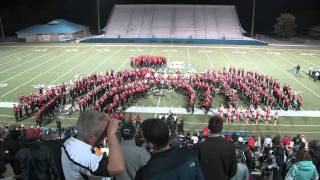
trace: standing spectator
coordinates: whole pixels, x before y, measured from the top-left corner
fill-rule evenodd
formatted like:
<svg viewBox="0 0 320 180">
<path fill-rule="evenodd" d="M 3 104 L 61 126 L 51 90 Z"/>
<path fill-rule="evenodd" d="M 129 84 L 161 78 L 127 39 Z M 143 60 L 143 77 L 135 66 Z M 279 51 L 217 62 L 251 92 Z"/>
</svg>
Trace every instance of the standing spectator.
<svg viewBox="0 0 320 180">
<path fill-rule="evenodd" d="M 196 133 L 195 132 L 191 138 L 193 142 L 193 144 L 197 144 L 199 141 L 199 139 Z"/>
<path fill-rule="evenodd" d="M 285 135 L 283 139 L 283 145 L 287 147 L 288 146 L 290 145 L 291 140 L 289 136 L 287 135 Z"/>
<path fill-rule="evenodd" d="M 248 140 L 248 147 L 251 149 L 249 150 L 253 150 L 255 147 L 255 140 L 253 136 L 250 136 Z"/>
<path fill-rule="evenodd" d="M 319 175 L 320 171 L 320 142 L 319 140 L 315 140 L 310 142 L 309 143 L 309 151 L 312 157 L 312 160 L 317 169 Z"/>
<path fill-rule="evenodd" d="M 272 140 L 268 134 L 267 137 L 264 139 L 263 144 L 263 148 L 265 148 L 269 146 L 270 145 L 272 145 Z"/>
<path fill-rule="evenodd" d="M 7 136 L 5 131 L 4 128 L 0 128 L 0 178 L 3 178 L 3 174 L 5 173 L 7 169 L 6 167 L 9 162 L 12 158 L 10 154 L 10 150 L 6 144 L 5 140 Z"/>
<path fill-rule="evenodd" d="M 296 76 L 299 76 L 301 67 L 300 67 L 299 63 L 296 68 Z"/>
<path fill-rule="evenodd" d="M 105 177 L 118 175 L 125 169 L 123 158 L 116 134 L 119 125 L 119 121 L 105 115 L 105 114 L 95 110 L 89 110 L 81 113 L 78 121 L 76 125 L 76 128 L 78 132 L 76 138 L 72 137 L 68 138 L 62 145 L 62 153 L 61 158 L 64 175 L 66 180 L 75 180 L 86 179 L 92 176 L 100 176 Z M 108 138 L 109 150 L 109 156 L 99 156 L 91 152 L 94 145 L 99 145 L 106 136 Z"/>
<path fill-rule="evenodd" d="M 237 166 L 237 170 L 236 175 L 231 178 L 231 180 L 249 180 L 249 172 L 248 168 L 246 164 L 242 162 L 242 158 L 243 159 L 241 155 L 242 153 L 240 149 L 236 149 Z"/>
<path fill-rule="evenodd" d="M 158 119 L 146 119 L 141 125 L 142 133 L 147 142 L 149 147 L 151 148 L 152 156 L 148 164 L 139 170 L 136 175 L 136 180 L 147 180 L 151 179 L 156 180 L 204 180 L 201 170 L 199 162 L 196 154 L 193 150 L 186 148 L 170 148 L 169 141 L 169 131 L 167 126 L 162 120 Z"/>
<path fill-rule="evenodd" d="M 126 123 L 121 129 L 121 135 L 123 139 L 123 140 L 120 145 L 124 156 L 125 164 L 126 168 L 124 172 L 116 177 L 117 180 L 134 180 L 136 175 L 136 172 L 148 162 L 150 158 L 150 154 L 143 148 L 136 146 L 134 138 L 135 136 L 135 128 L 133 124 L 131 123 Z"/>
<path fill-rule="evenodd" d="M 281 145 L 281 140 L 279 135 L 278 135 L 274 137 L 272 141 L 273 143 L 273 147 L 272 147 L 274 158 L 275 156 L 275 163 L 277 165 L 272 167 L 273 176 L 273 180 L 282 180 L 283 178 L 285 167 L 285 150 Z"/>
<path fill-rule="evenodd" d="M 315 166 L 312 162 L 312 159 L 310 153 L 303 149 L 301 149 L 298 154 L 297 157 L 297 162 L 294 164 L 292 166 L 288 172 L 285 178 L 285 180 L 317 180 L 319 177 L 317 170 Z"/>
<path fill-rule="evenodd" d="M 235 149 L 234 145 L 230 143 L 225 141 L 223 137 L 221 132 L 223 128 L 223 119 L 217 116 L 209 118 L 209 123 L 208 127 L 211 133 L 209 137 L 202 143 L 199 146 L 199 156 L 201 165 L 205 178 L 209 180 L 214 179 L 225 180 L 229 179 L 235 175 L 237 170 L 237 166 Z"/>
</svg>

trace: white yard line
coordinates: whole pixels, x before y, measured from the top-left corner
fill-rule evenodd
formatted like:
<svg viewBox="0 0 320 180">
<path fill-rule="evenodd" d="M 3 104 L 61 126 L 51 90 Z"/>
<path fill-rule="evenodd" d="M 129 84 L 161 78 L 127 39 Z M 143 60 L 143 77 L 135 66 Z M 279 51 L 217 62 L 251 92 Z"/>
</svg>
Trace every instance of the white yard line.
<svg viewBox="0 0 320 180">
<path fill-rule="evenodd" d="M 0 82 L 0 84 L 6 82 L 19 76 L 25 73 L 38 67 L 42 65 L 52 61 L 59 57 L 63 56 L 66 52 L 62 53 L 57 56 L 47 59 L 47 61 L 43 61 L 43 62 L 36 65 L 31 68 L 26 69 L 26 70 L 19 73 L 7 79 Z"/>
<path fill-rule="evenodd" d="M 90 49 L 94 48 L 92 47 L 93 48 L 89 48 L 77 54 L 71 56 L 67 58 L 61 62 L 50 68 L 46 70 L 46 71 L 39 74 L 28 81 L 27 81 L 12 89 L 4 94 L 0 96 L 2 98 L 13 92 L 27 84 L 32 81 L 38 78 L 39 77 L 40 77 L 48 72 L 49 72 L 58 67 L 62 64 L 66 63 L 69 59 L 72 59 L 78 56 L 83 54 Z"/>
<path fill-rule="evenodd" d="M 96 53 L 95 54 L 90 56 L 84 61 L 83 61 L 79 64 L 78 64 L 72 68 L 70 69 L 66 72 L 53 81 L 48 84 L 51 85 L 57 81 L 58 80 L 65 76 L 67 74 L 71 72 L 75 69 L 87 62 L 98 55 L 102 53 L 100 52 Z M 121 48 L 120 48 L 111 55 L 108 56 L 106 60 L 108 60 L 115 55 L 119 53 L 121 49 L 123 49 L 123 46 L 122 48 Z M 103 61 L 104 62 L 98 65 L 100 66 L 98 66 L 93 70 L 89 73 L 93 73 L 94 72 L 102 66 L 105 62 Z"/>
<path fill-rule="evenodd" d="M 171 43 L 170 49 L 167 60 L 167 63 L 168 65 L 171 58 L 171 56 L 173 45 L 173 43 Z M 158 101 L 157 106 L 158 107 L 159 107 L 161 100 L 161 96 L 163 92 L 163 90 L 161 89 Z M 156 112 L 154 117 L 156 118 L 157 117 L 157 113 Z"/>
<path fill-rule="evenodd" d="M 242 132 L 257 133 L 276 133 L 280 134 L 278 133 L 287 134 L 296 134 L 294 135 L 299 134 L 320 134 L 320 131 L 307 132 L 305 131 L 255 131 L 257 130 L 253 131 L 249 130 L 250 131 L 246 131 L 230 130 L 223 130 L 223 132 L 228 132 L 232 131 L 233 132 Z M 188 131 L 202 131 L 202 129 L 190 129 L 186 128 L 183 130 Z"/>
<path fill-rule="evenodd" d="M 263 56 L 259 53 L 258 53 L 254 50 L 252 50 L 253 52 L 264 59 L 268 61 L 276 68 L 280 71 L 282 72 L 291 79 L 295 81 L 300 85 L 305 88 L 305 89 L 309 91 L 317 97 L 320 98 L 320 95 L 319 95 L 311 89 L 296 79 L 291 76 L 287 74 L 287 72 L 282 69 L 278 67 L 279 66 L 275 64 L 272 62 L 273 61 Z"/>
<path fill-rule="evenodd" d="M 231 64 L 233 64 L 231 59 L 223 52 L 221 48 L 219 48 L 219 50 L 221 53 L 225 58 L 225 60 L 226 58 L 228 62 L 230 62 L 230 64 L 228 63 L 226 63 L 226 68 L 229 69 L 227 68 L 231 66 Z"/>
<path fill-rule="evenodd" d="M 190 74 L 192 71 L 191 67 L 191 63 L 190 56 L 189 47 L 187 47 L 187 53 L 188 61 L 189 65 L 188 63 Z"/>
<path fill-rule="evenodd" d="M 16 57 L 13 59 L 8 60 L 5 62 L 0 64 L 0 66 L 3 66 L 7 64 L 15 62 L 22 59 L 23 58 L 27 57 L 27 56 L 35 54 L 33 53 L 35 52 L 31 52 L 29 53 L 28 53 L 22 56 Z"/>
<path fill-rule="evenodd" d="M 113 53 L 105 59 L 103 60 L 101 64 L 99 64 L 96 68 L 91 71 L 90 72 L 90 73 L 94 73 L 95 72 L 101 67 L 106 63 L 104 62 L 106 62 L 111 58 L 116 55 L 120 52 L 121 52 L 121 50 L 125 47 L 122 47 L 120 48 Z"/>
<path fill-rule="evenodd" d="M 320 67 L 320 65 L 319 64 L 315 64 L 311 62 L 310 62 L 307 60 L 303 58 L 288 51 L 285 51 L 288 53 L 302 60 L 307 63 L 312 65 L 316 67 Z"/>
<path fill-rule="evenodd" d="M 243 123 L 236 124 L 234 123 L 224 123 L 224 125 L 228 125 L 245 126 L 263 126 L 278 127 L 320 127 L 320 124 L 314 125 L 309 125 L 311 124 L 307 125 L 301 124 L 294 125 L 296 124 L 278 124 L 275 126 L 274 125 L 273 123 L 266 124 L 263 122 L 259 124 L 251 123 L 247 124 Z M 208 122 L 200 123 L 202 122 L 189 122 L 187 121 L 183 123 L 187 124 L 204 125 L 208 125 Z M 281 123 L 281 118 L 280 121 Z"/>
<path fill-rule="evenodd" d="M 4 56 L 5 57 L 0 57 L 0 60 L 9 58 L 18 54 L 19 53 L 20 53 L 31 50 L 32 49 L 34 48 L 30 48 L 25 50 L 15 52 L 7 52 L 11 54 L 10 55 Z M 14 53 L 12 54 L 10 53 Z"/>
<path fill-rule="evenodd" d="M 204 48 L 205 53 L 210 64 L 211 69 L 215 69 L 211 59 L 208 53 L 206 48 Z"/>
<path fill-rule="evenodd" d="M 39 56 L 29 59 L 29 60 L 22 63 L 20 63 L 14 66 L 12 66 L 9 68 L 5 70 L 1 71 L 0 72 L 1 73 L 9 71 L 16 68 L 24 65 L 24 64 L 32 62 L 39 59 L 40 58 L 49 54 L 51 54 L 56 51 L 59 49 L 57 49 L 49 52 L 47 51 L 49 53 L 44 53 Z"/>
<path fill-rule="evenodd" d="M 86 63 L 90 60 L 95 57 L 102 52 L 97 52 L 99 53 L 96 53 L 90 56 L 85 60 L 84 60 L 80 63 L 75 66 L 67 71 L 57 78 L 48 84 L 51 85 L 62 78 L 63 77 L 67 74 L 73 71 L 73 70 Z"/>
</svg>

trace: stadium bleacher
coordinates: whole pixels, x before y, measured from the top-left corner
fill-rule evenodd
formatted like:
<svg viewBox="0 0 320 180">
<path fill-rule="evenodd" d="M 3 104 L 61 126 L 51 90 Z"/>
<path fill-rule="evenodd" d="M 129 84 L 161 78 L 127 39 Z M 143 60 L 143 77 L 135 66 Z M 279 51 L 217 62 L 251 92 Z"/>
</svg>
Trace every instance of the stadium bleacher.
<svg viewBox="0 0 320 180">
<path fill-rule="evenodd" d="M 104 36 L 112 38 L 122 37 L 123 38 L 182 38 L 205 39 L 242 39 L 241 28 L 235 6 L 223 5 L 115 5 L 108 23 L 104 29 L 105 31 Z"/>
</svg>

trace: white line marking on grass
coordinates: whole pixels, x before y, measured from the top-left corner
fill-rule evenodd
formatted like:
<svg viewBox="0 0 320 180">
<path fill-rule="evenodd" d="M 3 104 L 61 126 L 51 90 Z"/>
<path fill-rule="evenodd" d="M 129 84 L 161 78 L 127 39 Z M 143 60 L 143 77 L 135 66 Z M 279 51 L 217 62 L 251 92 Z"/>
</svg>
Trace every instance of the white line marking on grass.
<svg viewBox="0 0 320 180">
<path fill-rule="evenodd" d="M 268 51 L 270 52 L 266 52 L 266 54 L 276 55 L 280 55 L 282 54 L 278 52 Z"/>
<path fill-rule="evenodd" d="M 168 56 L 167 61 L 168 63 L 171 59 L 171 56 L 173 43 L 171 43 L 170 50 Z M 161 89 L 158 101 L 157 106 L 158 107 L 159 107 L 161 99 L 161 97 L 163 90 Z M 155 113 L 155 119 L 157 117 L 157 113 Z M 166 74 L 166 69 L 165 72 Z"/>
<path fill-rule="evenodd" d="M 227 59 L 228 62 L 230 62 L 230 64 L 228 63 L 226 63 L 226 68 L 231 66 L 231 64 L 234 64 L 230 58 L 225 54 L 221 48 L 219 48 L 220 53 L 221 52 L 225 59 Z"/>
<path fill-rule="evenodd" d="M 10 69 L 14 69 L 16 68 L 24 65 L 24 64 L 32 62 L 44 56 L 52 53 L 58 50 L 57 48 L 56 50 L 54 50 L 48 53 L 44 53 L 39 56 L 35 57 L 36 58 L 31 58 L 31 60 L 26 61 L 15 66 L 12 66 L 12 67 L 2 71 L 0 71 L 0 73 L 6 72 L 12 70 Z M 32 66 L 35 67 L 37 66 Z"/>
<path fill-rule="evenodd" d="M 310 88 L 306 86 L 302 83 L 291 76 L 288 75 L 287 72 L 280 68 L 272 62 L 272 61 L 256 52 L 255 50 L 252 50 L 254 53 L 268 61 L 276 68 L 280 71 L 281 71 L 285 74 L 291 79 L 292 79 L 302 86 L 303 87 L 309 91 L 317 97 L 320 98 L 320 96 L 311 89 Z"/>
<path fill-rule="evenodd" d="M 120 70 L 124 65 L 128 63 L 128 62 L 129 61 L 125 60 L 124 61 L 121 65 L 121 66 L 116 69 L 116 72 Z M 130 51 L 132 52 L 126 59 L 128 59 L 134 55 L 137 51 Z M 137 48 L 142 48 L 140 46 Z"/>
<path fill-rule="evenodd" d="M 290 54 L 291 54 L 291 55 L 296 57 L 302 60 L 307 63 L 312 65 L 316 67 L 319 67 L 320 65 L 319 64 L 315 64 L 311 62 L 310 62 L 307 60 L 303 58 L 298 56 L 295 54 L 288 51 L 285 51 Z"/>
<path fill-rule="evenodd" d="M 1 83 L 6 82 L 19 76 L 27 72 L 40 66 L 47 63 L 52 61 L 59 57 L 63 56 L 65 53 L 61 53 L 60 55 L 47 59 L 47 61 L 45 61 L 37 65 L 32 67 L 33 68 L 26 69 L 26 70 L 15 75 L 7 79 L 0 82 Z"/>
<path fill-rule="evenodd" d="M 97 71 L 100 67 L 104 65 L 106 61 L 107 61 L 114 56 L 120 52 L 121 52 L 121 50 L 125 47 L 122 47 L 117 50 L 111 55 L 106 58 L 108 59 L 106 59 L 94 69 L 89 73 L 93 73 Z"/>
<path fill-rule="evenodd" d="M 248 124 L 242 123 L 237 124 L 231 123 L 224 123 L 224 125 L 228 125 L 233 126 L 231 125 L 244 126 L 263 126 L 278 127 L 320 127 L 320 124 L 314 125 L 297 124 L 292 124 L 294 125 L 288 124 L 278 124 L 275 126 L 274 125 L 273 123 L 265 124 L 258 124 L 252 123 Z M 187 122 L 189 121 L 183 123 L 188 124 L 203 125 L 207 125 L 208 124 L 207 122 L 203 123 L 199 122 Z"/>
<path fill-rule="evenodd" d="M 26 55 L 20 56 L 13 59 L 8 60 L 8 61 L 1 64 L 0 65 L 1 66 L 14 62 L 18 61 L 16 60 L 21 60 L 21 59 L 34 54 L 35 53 L 30 52 L 32 53 L 27 53 Z"/>
<path fill-rule="evenodd" d="M 161 89 L 159 97 L 157 104 L 157 107 L 159 107 L 161 99 L 161 96 L 163 92 L 163 89 Z M 158 117 L 157 116 L 157 113 L 156 112 L 154 118 Z"/>
<path fill-rule="evenodd" d="M 93 48 L 89 48 L 77 54 L 67 58 L 61 62 L 54 66 L 50 68 L 46 71 L 39 74 L 33 78 L 28 81 L 27 81 L 12 89 L 4 94 L 0 96 L 1 98 L 4 97 L 22 87 L 28 83 L 38 78 L 39 77 L 40 77 L 48 72 L 49 72 L 54 69 L 58 67 L 62 64 L 66 63 L 68 59 L 69 60 L 72 59 L 78 56 L 83 54 L 90 49 L 94 48 L 92 47 Z M 58 55 L 57 57 L 59 57 Z"/>
<path fill-rule="evenodd" d="M 311 132 L 299 131 L 259 131 L 253 130 L 255 131 L 248 130 L 248 131 L 232 130 L 223 130 L 223 132 L 227 131 L 228 132 L 232 131 L 237 132 L 242 132 L 257 133 L 276 133 L 280 134 L 278 133 L 287 134 L 320 134 L 320 132 L 318 131 Z M 186 131 L 202 131 L 202 129 L 191 129 L 185 128 Z"/>
<path fill-rule="evenodd" d="M 15 55 L 19 53 L 25 52 L 31 50 L 29 49 L 33 49 L 34 48 L 31 48 L 24 50 L 12 53 L 12 55 L 10 52 L 10 55 L 4 57 L 0 57 L 0 60 L 5 59 L 6 59 Z M 1 46 L 0 45 L 0 47 L 1 47 Z"/>
<path fill-rule="evenodd" d="M 57 79 L 51 82 L 50 84 L 51 84 L 58 80 L 59 79 L 60 79 L 68 73 L 69 73 L 73 70 L 77 68 L 79 66 L 83 64 L 94 57 L 99 54 L 101 54 L 102 51 L 99 51 L 101 52 L 94 54 L 96 55 L 89 56 L 89 58 L 80 64 L 79 64 L 71 69 L 67 72 L 62 75 Z M 112 55 L 108 56 L 106 60 L 108 60 L 112 57 L 120 52 L 120 50 L 124 48 L 125 47 L 123 47 L 119 48 L 116 52 L 115 51 Z M 102 63 L 90 72 L 91 73 L 95 72 L 98 69 L 106 62 L 103 61 Z"/>
<path fill-rule="evenodd" d="M 205 47 L 204 51 L 210 64 L 211 69 L 214 69 L 214 66 L 210 57 Z"/>
<path fill-rule="evenodd" d="M 188 63 L 190 74 L 192 71 L 191 67 L 190 54 L 189 49 L 187 46 L 187 53 L 188 61 L 189 65 Z"/>
<path fill-rule="evenodd" d="M 48 50 L 46 49 L 35 49 L 30 51 L 39 52 L 46 52 Z"/>
<path fill-rule="evenodd" d="M 0 83 L 0 88 L 5 87 L 9 84 L 6 83 Z"/>
<path fill-rule="evenodd" d="M 112 50 L 109 49 L 96 49 L 97 52 L 108 52 Z"/>
<path fill-rule="evenodd" d="M 62 78 L 63 77 L 67 74 L 71 72 L 72 71 L 85 63 L 86 63 L 94 57 L 98 55 L 99 54 L 101 53 L 95 53 L 95 54 L 90 56 L 85 60 L 75 66 L 67 71 L 67 72 L 64 73 L 53 81 L 48 84 L 51 85 Z"/>
</svg>

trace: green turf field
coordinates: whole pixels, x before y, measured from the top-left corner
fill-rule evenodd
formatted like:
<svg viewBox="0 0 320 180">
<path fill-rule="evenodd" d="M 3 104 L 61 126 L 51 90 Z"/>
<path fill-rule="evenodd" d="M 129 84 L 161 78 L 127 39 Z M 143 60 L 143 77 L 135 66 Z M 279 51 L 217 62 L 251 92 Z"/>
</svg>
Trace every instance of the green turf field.
<svg viewBox="0 0 320 180">
<path fill-rule="evenodd" d="M 320 86 L 319 82 L 314 82 L 308 77 L 307 73 L 309 66 L 320 68 L 320 47 L 256 46 L 227 46 L 221 45 L 203 46 L 199 46 L 160 44 L 89 44 L 0 44 L 0 102 L 16 102 L 19 95 L 25 95 L 36 91 L 39 86 L 44 86 L 55 85 L 63 82 L 73 80 L 78 74 L 86 74 L 94 72 L 101 72 L 107 69 L 121 70 L 126 68 L 130 68 L 129 62 L 129 58 L 133 56 L 144 55 L 159 55 L 166 56 L 169 63 L 183 63 L 184 67 L 183 72 L 192 71 L 201 72 L 205 70 L 214 68 L 218 70 L 228 66 L 242 67 L 248 70 L 258 71 L 276 78 L 282 83 L 287 83 L 296 91 L 304 95 L 303 110 L 314 110 L 318 111 L 320 108 Z M 286 117 L 280 119 L 280 125 L 276 127 L 264 124 L 258 125 L 252 124 L 248 126 L 240 125 L 226 125 L 225 130 L 233 130 L 250 131 L 255 134 L 259 133 L 268 134 L 281 133 L 296 134 L 299 132 L 304 133 L 307 137 L 320 138 L 320 118 L 300 118 Z M 164 92 L 163 96 L 150 95 L 146 100 L 140 100 L 133 105 L 139 106 L 179 107 L 184 107 L 186 102 L 183 97 L 169 92 Z M 182 115 L 187 123 L 186 128 L 192 130 L 201 129 L 206 123 L 208 117 L 199 115 Z M 15 121 L 12 116 L 12 110 L 7 108 L 0 108 L 0 121 L 14 123 Z M 297 64 L 301 65 L 302 70 L 298 78 L 293 75 L 292 70 Z M 63 121 L 65 126 L 74 124 L 77 114 L 71 118 Z M 213 100 L 214 108 L 222 99 L 217 98 Z M 33 119 L 24 120 L 24 124 L 33 124 Z M 153 117 L 155 114 L 146 114 L 142 117 Z"/>
</svg>

